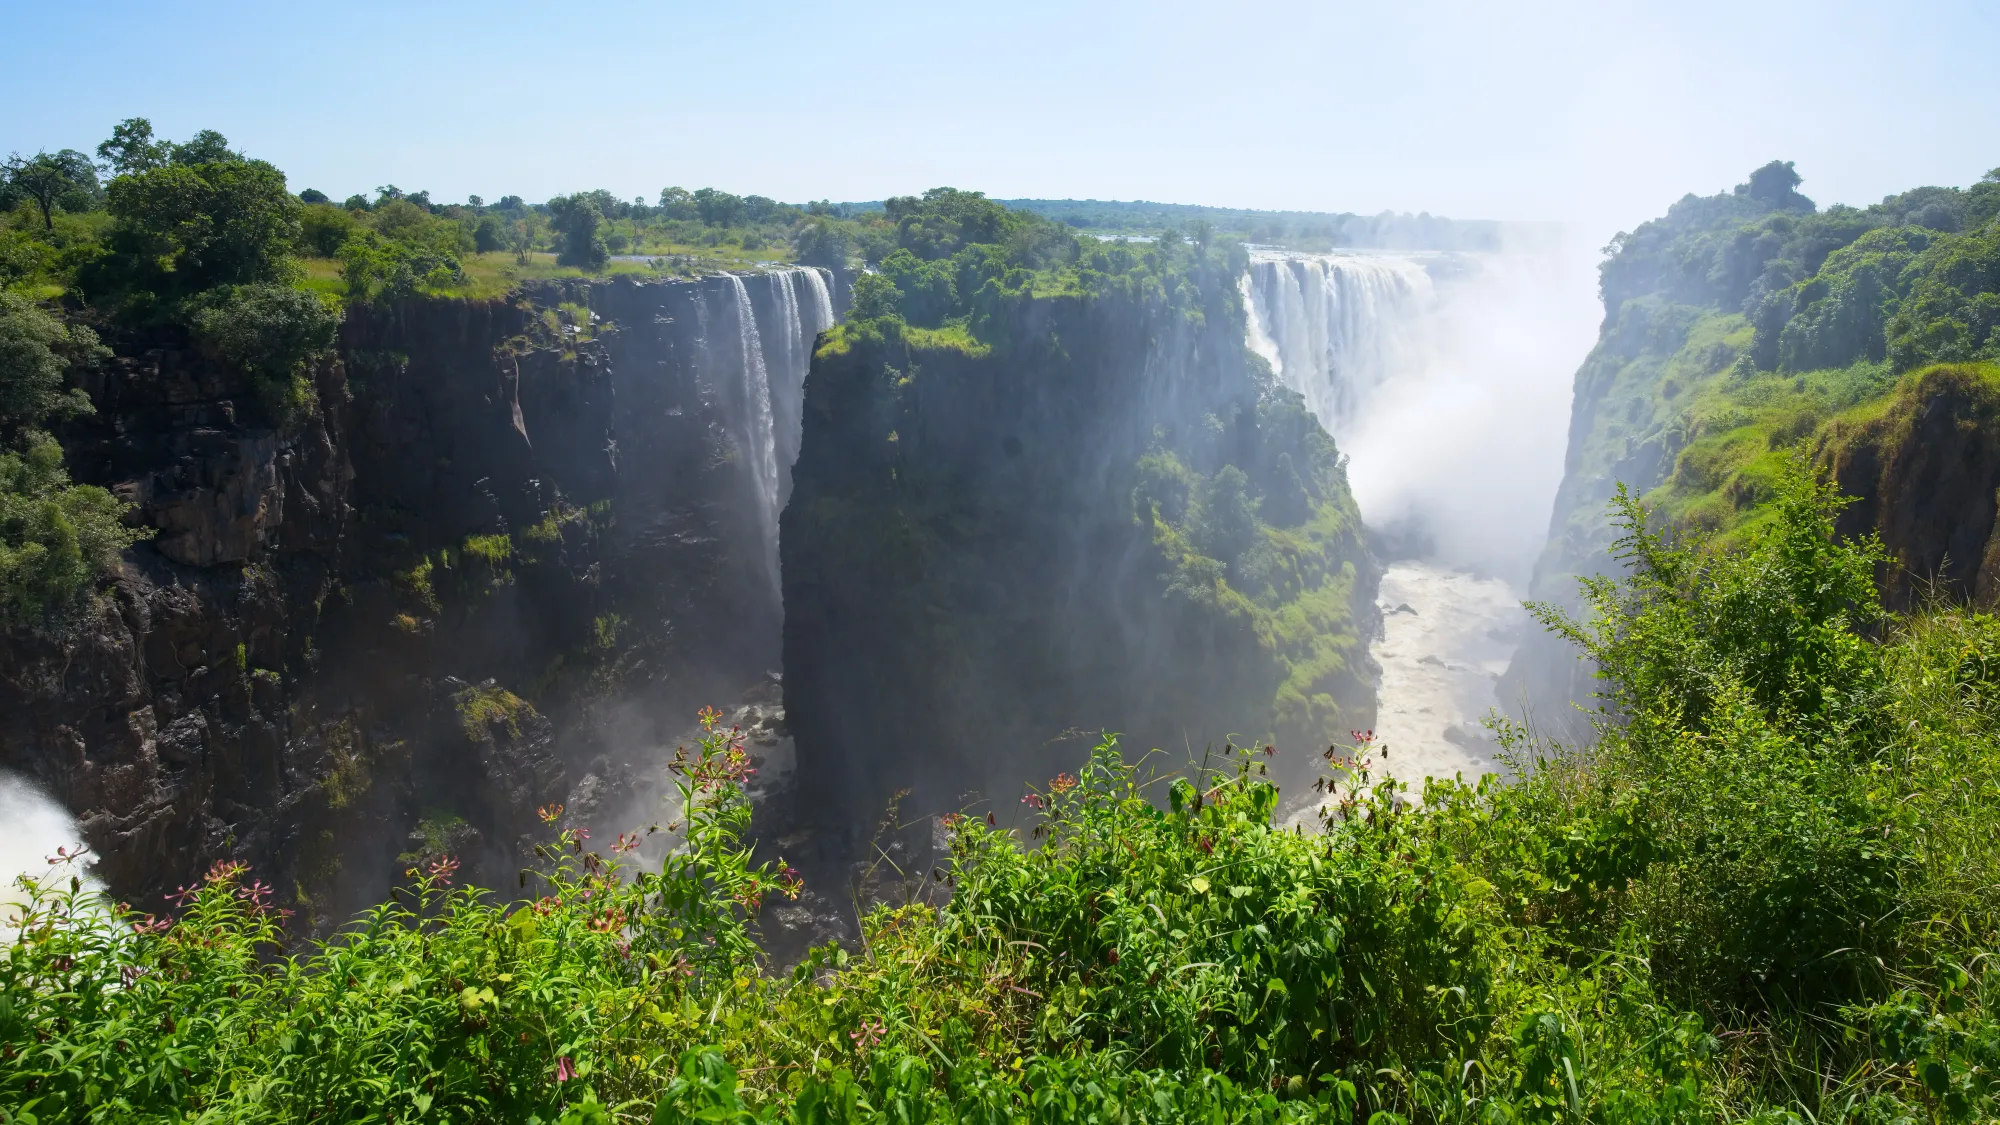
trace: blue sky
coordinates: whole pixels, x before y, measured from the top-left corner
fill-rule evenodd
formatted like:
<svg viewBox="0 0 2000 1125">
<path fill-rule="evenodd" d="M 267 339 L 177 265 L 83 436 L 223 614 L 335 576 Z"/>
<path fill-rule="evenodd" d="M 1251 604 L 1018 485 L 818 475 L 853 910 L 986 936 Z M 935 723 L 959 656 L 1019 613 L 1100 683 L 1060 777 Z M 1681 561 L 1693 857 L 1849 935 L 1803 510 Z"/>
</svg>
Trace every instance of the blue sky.
<svg viewBox="0 0 2000 1125">
<path fill-rule="evenodd" d="M 1920 183 L 1966 184 L 2000 162 L 2000 3 L 1491 3 L 984 4 L 820 3 L 376 4 L 81 2 L 8 6 L 9 66 L 0 72 L 0 151 L 93 147 L 119 118 L 143 114 L 171 138 L 208 127 L 336 198 L 390 182 L 444 200 L 517 193 L 533 198 L 591 186 L 650 198 L 669 183 L 801 199 L 871 199 L 944 183 L 1012 196 L 1096 197 L 1325 210 L 1424 210 L 1461 217 L 1570 220 L 1604 234 L 1656 214 L 1686 190 L 1718 191 L 1772 156 L 1795 160 L 1815 199 L 1863 203 Z"/>
</svg>

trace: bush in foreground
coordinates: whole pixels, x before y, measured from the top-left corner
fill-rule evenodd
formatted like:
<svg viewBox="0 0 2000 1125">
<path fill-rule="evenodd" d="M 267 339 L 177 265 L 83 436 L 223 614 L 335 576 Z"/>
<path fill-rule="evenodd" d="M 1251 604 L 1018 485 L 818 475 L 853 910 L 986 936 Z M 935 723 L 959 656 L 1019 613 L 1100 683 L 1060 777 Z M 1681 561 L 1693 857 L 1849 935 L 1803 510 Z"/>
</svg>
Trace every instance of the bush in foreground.
<svg viewBox="0 0 2000 1125">
<path fill-rule="evenodd" d="M 1392 783 L 1370 784 L 1371 740 L 1334 752 L 1317 826 L 1276 824 L 1264 748 L 1225 748 L 1222 767 L 1151 779 L 1107 738 L 1082 770 L 1027 796 L 1027 840 L 984 816 L 953 821 L 948 904 L 877 908 L 857 950 L 819 948 L 786 979 L 760 972 L 751 926 L 766 896 L 797 890 L 789 868 L 758 865 L 743 844 L 742 747 L 719 727 L 679 763 L 686 840 L 658 872 L 619 869 L 631 837 L 600 858 L 575 829 L 560 829 L 532 899 L 511 903 L 452 885 L 448 860 L 413 873 L 410 887 L 327 942 L 290 949 L 264 887 L 229 865 L 182 894 L 176 919 L 107 912 L 73 887 L 37 898 L 0 967 L 0 1121 L 966 1122 L 1875 1122 L 1992 1120 L 2000 1108 L 2000 967 L 1995 966 L 2000 621 L 1951 609 L 1900 622 L 1880 615 L 1869 579 L 1876 548 L 1835 540 L 1836 499 L 1793 464 L 1772 523 L 1734 554 L 1665 541 L 1625 502 L 1627 580 L 1594 585 L 1591 622 L 1548 619 L 1583 645 L 1607 676 L 1606 710 L 1591 747 L 1551 747 L 1503 730 L 1523 769 L 1515 783 L 1432 781 L 1417 802 Z"/>
</svg>

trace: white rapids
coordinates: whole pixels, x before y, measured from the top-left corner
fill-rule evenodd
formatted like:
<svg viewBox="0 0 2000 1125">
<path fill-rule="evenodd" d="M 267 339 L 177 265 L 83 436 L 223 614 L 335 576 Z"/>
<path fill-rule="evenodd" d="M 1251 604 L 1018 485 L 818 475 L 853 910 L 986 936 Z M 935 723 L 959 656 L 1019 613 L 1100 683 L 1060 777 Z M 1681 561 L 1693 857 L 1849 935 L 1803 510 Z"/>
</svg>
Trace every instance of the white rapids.
<svg viewBox="0 0 2000 1125">
<path fill-rule="evenodd" d="M 0 935 L 0 943 L 10 942 L 29 892 L 20 884 L 23 878 L 40 882 L 46 892 L 73 877 L 81 878 L 85 887 L 102 892 L 102 886 L 89 873 L 87 863 L 57 858 L 59 849 L 73 856 L 81 846 L 82 835 L 73 819 L 60 805 L 24 779 L 0 770 L 0 882 Z"/>
</svg>

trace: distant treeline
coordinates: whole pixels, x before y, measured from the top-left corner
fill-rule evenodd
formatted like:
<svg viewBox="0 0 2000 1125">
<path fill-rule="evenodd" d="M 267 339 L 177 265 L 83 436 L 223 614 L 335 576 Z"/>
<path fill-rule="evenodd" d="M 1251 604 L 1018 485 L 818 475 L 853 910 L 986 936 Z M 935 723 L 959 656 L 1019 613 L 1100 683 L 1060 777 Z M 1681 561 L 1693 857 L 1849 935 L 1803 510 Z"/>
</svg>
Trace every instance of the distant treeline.
<svg viewBox="0 0 2000 1125">
<path fill-rule="evenodd" d="M 1553 230 L 1548 224 L 1508 223 L 1486 220 L 1457 220 L 1429 214 L 1383 212 L 1372 216 L 1344 212 L 1272 211 L 1155 202 L 1060 199 L 1007 199 L 997 201 L 1012 209 L 1030 212 L 1091 234 L 1149 237 L 1170 229 L 1191 234 L 1200 223 L 1217 237 L 1300 250 L 1324 250 L 1339 247 L 1411 250 L 1496 250 L 1525 241 L 1544 242 Z M 842 216 L 861 216 L 884 209 L 880 201 L 835 204 L 832 210 Z"/>
<path fill-rule="evenodd" d="M 1259 244 L 1281 245 L 1299 249 L 1322 249 L 1340 246 L 1383 249 L 1498 250 L 1513 227 L 1526 225 L 1480 220 L 1456 220 L 1434 215 L 1385 212 L 1375 215 L 1298 211 L 1268 211 L 1142 201 L 1054 200 L 1003 200 L 1009 207 L 1031 211 L 1080 229 L 1105 232 L 1145 234 L 1205 221 L 1220 235 Z"/>
</svg>

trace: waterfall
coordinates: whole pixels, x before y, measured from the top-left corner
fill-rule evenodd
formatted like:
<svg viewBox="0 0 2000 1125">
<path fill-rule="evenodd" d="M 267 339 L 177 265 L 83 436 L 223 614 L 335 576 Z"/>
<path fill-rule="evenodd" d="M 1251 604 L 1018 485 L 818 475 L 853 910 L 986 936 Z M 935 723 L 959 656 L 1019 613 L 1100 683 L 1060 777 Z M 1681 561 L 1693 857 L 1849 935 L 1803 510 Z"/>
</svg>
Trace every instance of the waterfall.
<svg viewBox="0 0 2000 1125">
<path fill-rule="evenodd" d="M 82 836 L 75 822 L 62 807 L 23 778 L 0 769 L 0 823 L 7 827 L 0 835 L 0 958 L 5 956 L 4 946 L 10 941 L 29 892 L 17 881 L 23 877 L 40 882 L 49 891 L 59 890 L 74 875 L 91 891 L 103 891 L 100 882 L 89 873 L 88 862 L 57 859 L 58 849 L 77 849 Z"/>
<path fill-rule="evenodd" d="M 821 267 L 808 267 L 801 272 L 812 294 L 816 323 L 815 334 L 831 326 L 834 321 L 834 312 L 830 286 L 831 272 Z"/>
<path fill-rule="evenodd" d="M 817 335 L 833 326 L 835 320 L 828 274 L 815 266 L 774 271 L 761 276 L 769 282 L 770 296 L 760 325 L 758 308 L 743 277 L 729 273 L 723 295 L 734 319 L 734 348 L 725 356 L 710 355 L 711 364 L 731 370 L 715 370 L 718 386 L 730 388 L 739 448 L 744 452 L 754 483 L 767 570 L 774 587 L 778 586 L 778 517 L 791 491 L 790 469 L 797 456 L 802 435 L 804 385 Z"/>
<path fill-rule="evenodd" d="M 1314 256 L 1259 256 L 1253 259 L 1242 282 L 1252 348 L 1265 357 L 1284 384 L 1304 396 L 1306 404 L 1329 432 L 1340 438 L 1351 432 L 1371 393 L 1393 377 L 1421 364 L 1425 346 L 1423 323 L 1433 304 L 1432 280 L 1420 264 L 1408 258 L 1362 255 Z"/>
<path fill-rule="evenodd" d="M 774 588 L 778 587 L 777 522 L 780 509 L 780 479 L 769 370 L 763 341 L 744 278 L 726 273 L 726 296 L 735 320 L 740 396 L 736 412 L 740 447 L 746 457 L 756 493 L 759 527 L 763 531 L 765 567 Z"/>
<path fill-rule="evenodd" d="M 1282 384 L 1298 392 L 1347 457 L 1349 486 L 1386 567 L 1377 593 L 1384 624 L 1369 649 L 1379 671 L 1376 733 L 1396 747 L 1393 770 L 1403 781 L 1490 769 L 1493 752 L 1478 721 L 1497 703 L 1511 710 L 1516 701 L 1496 698 L 1492 685 L 1528 620 L 1518 606 L 1562 471 L 1572 372 L 1595 338 L 1598 316 L 1589 250 L 1558 246 L 1488 253 L 1255 253 L 1242 280 L 1248 346 L 1269 361 Z"/>
</svg>

